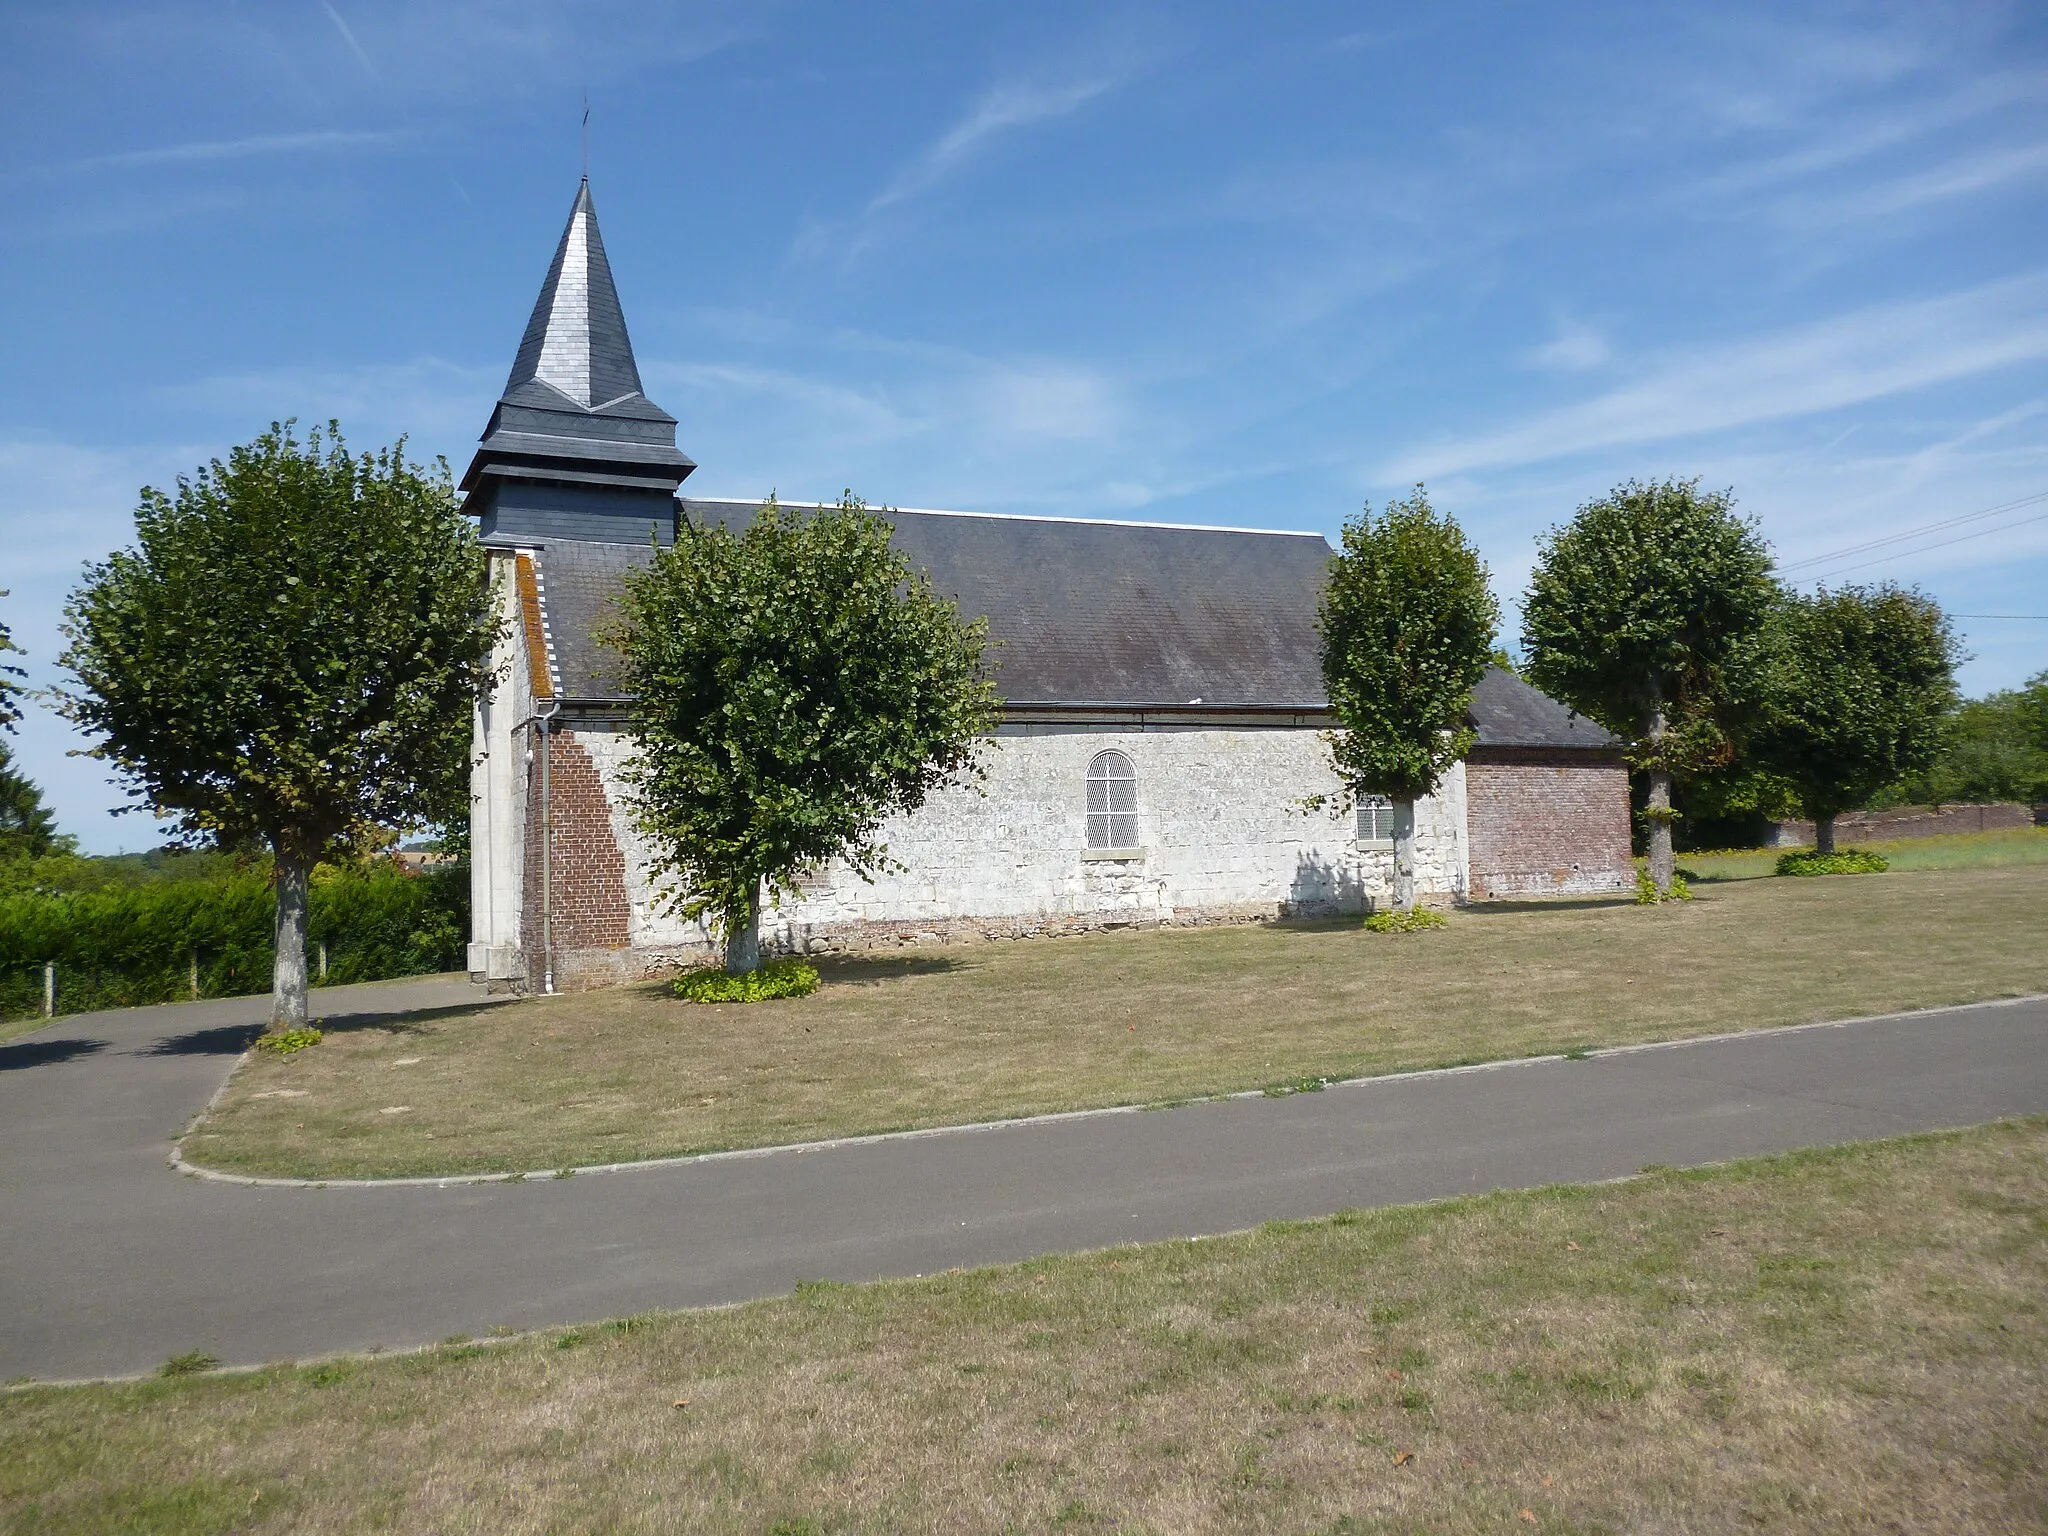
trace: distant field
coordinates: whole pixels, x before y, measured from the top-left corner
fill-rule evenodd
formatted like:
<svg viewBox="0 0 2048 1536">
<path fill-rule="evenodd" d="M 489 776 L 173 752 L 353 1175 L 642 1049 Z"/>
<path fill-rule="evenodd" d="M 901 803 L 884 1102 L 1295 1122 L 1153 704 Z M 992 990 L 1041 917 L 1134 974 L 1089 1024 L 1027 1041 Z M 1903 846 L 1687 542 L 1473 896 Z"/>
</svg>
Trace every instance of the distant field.
<svg viewBox="0 0 2048 1536">
<path fill-rule="evenodd" d="M 1987 868 L 2048 863 L 2048 828 L 2035 827 L 2004 831 L 1883 840 L 1838 839 L 1838 846 L 1867 848 L 1884 854 L 1896 872 Z M 1771 876 L 1778 857 L 1784 849 L 1679 854 L 1679 865 L 1706 881 L 1743 880 Z"/>
<path fill-rule="evenodd" d="M 1159 1103 L 1262 1086 L 1278 1092 L 1323 1080 L 2048 991 L 2048 863 L 2008 867 L 1703 885 L 1698 900 L 1648 908 L 1610 901 L 1487 903 L 1452 915 L 1447 929 L 1392 937 L 1338 924 L 1170 930 L 946 948 L 824 964 L 825 987 L 812 998 L 748 1006 L 687 1005 L 655 983 L 332 1031 L 319 1047 L 243 1066 L 211 1116 L 183 1141 L 184 1155 L 205 1167 L 316 1178 L 548 1169 L 1109 1105 Z"/>
<path fill-rule="evenodd" d="M 620 1320 L 486 1345 L 455 1341 L 419 1354 L 0 1395 L 0 1529 L 43 1536 L 431 1532 L 591 1532 L 777 1536 L 1024 1531 L 1367 1533 L 1371 1532 L 2022 1532 L 2048 1519 L 2048 1119 L 1599 1184 L 1502 1194 L 866 1286 L 804 1285 L 791 1297 L 731 1309 Z"/>
</svg>

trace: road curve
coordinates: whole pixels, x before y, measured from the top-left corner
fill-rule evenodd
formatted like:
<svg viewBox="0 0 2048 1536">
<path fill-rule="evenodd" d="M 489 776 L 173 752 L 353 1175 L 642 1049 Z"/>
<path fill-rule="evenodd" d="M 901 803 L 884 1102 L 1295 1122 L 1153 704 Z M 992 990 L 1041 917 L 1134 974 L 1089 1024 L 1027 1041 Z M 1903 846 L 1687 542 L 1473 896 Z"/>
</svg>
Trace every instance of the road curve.
<svg viewBox="0 0 2048 1536">
<path fill-rule="evenodd" d="M 73 1017 L 0 1048 L 0 1379 L 70 1379 L 147 1372 L 171 1354 L 201 1349 L 234 1364 L 289 1358 L 780 1294 L 804 1277 L 861 1281 L 1131 1241 L 1234 1231 L 1263 1221 L 1500 1188 L 1621 1176 L 1650 1163 L 1681 1165 L 2048 1111 L 2048 997 L 1474 1069 L 1382 1079 L 1306 1094 L 1057 1119 L 526 1183 L 260 1189 L 181 1176 L 165 1165 L 171 1140 L 216 1090 L 267 1006 L 260 998 Z M 479 995 L 455 978 L 326 991 L 317 1010 L 328 1016 L 468 1005 Z"/>
</svg>

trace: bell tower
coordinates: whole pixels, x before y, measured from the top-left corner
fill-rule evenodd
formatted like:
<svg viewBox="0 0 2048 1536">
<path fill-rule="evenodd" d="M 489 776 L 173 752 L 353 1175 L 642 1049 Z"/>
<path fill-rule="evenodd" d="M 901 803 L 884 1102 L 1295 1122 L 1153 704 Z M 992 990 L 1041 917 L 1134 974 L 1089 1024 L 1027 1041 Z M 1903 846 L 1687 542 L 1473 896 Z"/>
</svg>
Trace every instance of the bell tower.
<svg viewBox="0 0 2048 1536">
<path fill-rule="evenodd" d="M 461 485 L 485 543 L 501 546 L 562 540 L 646 545 L 650 537 L 671 544 L 679 518 L 675 490 L 696 465 L 675 446 L 675 419 L 645 397 L 586 178 L 579 191 L 505 386 Z"/>
</svg>

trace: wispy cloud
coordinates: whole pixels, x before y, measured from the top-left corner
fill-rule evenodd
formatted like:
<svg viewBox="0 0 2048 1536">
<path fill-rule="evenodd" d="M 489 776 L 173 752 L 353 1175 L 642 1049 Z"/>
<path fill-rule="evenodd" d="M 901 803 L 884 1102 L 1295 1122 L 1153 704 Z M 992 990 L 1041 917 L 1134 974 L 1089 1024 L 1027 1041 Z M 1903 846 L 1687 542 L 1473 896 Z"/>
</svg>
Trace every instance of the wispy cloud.
<svg viewBox="0 0 2048 1536">
<path fill-rule="evenodd" d="M 1729 428 L 1807 416 L 2048 356 L 2048 274 L 2037 273 L 1939 298 L 1874 306 L 1837 318 L 1669 360 L 1636 383 L 1478 437 L 1413 448 L 1387 464 L 1379 478 L 1392 483 L 1553 459 L 1592 450 L 1665 440 Z"/>
<path fill-rule="evenodd" d="M 2038 143 L 1965 156 L 1923 170 L 1864 187 L 1831 194 L 1807 195 L 1785 201 L 1778 210 L 1782 222 L 1808 227 L 1825 226 L 1895 217 L 1923 206 L 1994 189 L 2006 183 L 2048 172 L 2048 143 Z"/>
<path fill-rule="evenodd" d="M 1064 116 L 1115 87 L 1123 76 L 1112 72 L 1088 74 L 1061 82 L 1013 82 L 997 85 L 871 200 L 864 211 L 870 215 L 924 193 L 960 168 L 993 137 Z"/>
<path fill-rule="evenodd" d="M 386 146 L 410 137 L 404 130 L 335 130 L 250 136 L 237 139 L 198 141 L 89 157 L 12 172 L 14 178 L 43 177 L 84 172 L 196 164 L 310 152 L 325 153 Z"/>
<path fill-rule="evenodd" d="M 347 45 L 372 79 L 378 78 L 378 71 L 341 14 L 329 0 L 320 0 L 321 5 Z"/>
<path fill-rule="evenodd" d="M 1576 372 L 1598 368 L 1613 359 L 1613 349 L 1606 336 L 1590 325 L 1567 318 L 1559 318 L 1553 339 L 1524 354 L 1523 361 L 1529 366 L 1547 371 Z"/>
</svg>

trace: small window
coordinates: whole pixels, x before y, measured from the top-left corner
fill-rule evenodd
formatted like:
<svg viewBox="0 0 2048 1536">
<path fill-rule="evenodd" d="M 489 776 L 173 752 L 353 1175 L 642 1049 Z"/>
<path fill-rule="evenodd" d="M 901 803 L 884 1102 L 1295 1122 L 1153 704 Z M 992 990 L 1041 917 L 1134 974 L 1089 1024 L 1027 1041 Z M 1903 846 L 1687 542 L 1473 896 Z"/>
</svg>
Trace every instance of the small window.
<svg viewBox="0 0 2048 1536">
<path fill-rule="evenodd" d="M 1362 842 L 1391 842 L 1393 835 L 1393 807 L 1385 796 L 1360 796 L 1357 805 L 1357 841 Z"/>
<path fill-rule="evenodd" d="M 1090 850 L 1136 848 L 1139 844 L 1135 766 L 1124 753 L 1112 750 L 1100 752 L 1091 760 L 1087 772 L 1087 845 Z"/>
</svg>

